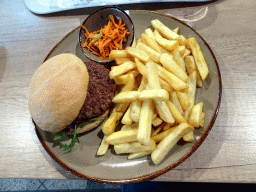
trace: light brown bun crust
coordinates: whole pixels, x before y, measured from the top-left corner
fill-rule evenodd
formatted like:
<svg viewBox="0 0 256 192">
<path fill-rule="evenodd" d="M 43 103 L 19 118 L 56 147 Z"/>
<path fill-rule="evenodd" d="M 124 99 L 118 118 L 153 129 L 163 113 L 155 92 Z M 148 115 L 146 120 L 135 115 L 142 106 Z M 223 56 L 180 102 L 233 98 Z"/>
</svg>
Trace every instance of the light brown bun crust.
<svg viewBox="0 0 256 192">
<path fill-rule="evenodd" d="M 72 54 L 60 54 L 49 59 L 42 64 L 33 75 L 29 91 L 28 102 L 29 108 L 32 118 L 37 125 L 39 127 L 43 130 L 53 132 L 57 132 L 63 129 L 68 125 L 72 123 L 78 115 L 82 107 L 86 97 L 87 92 L 87 88 L 89 80 L 89 75 L 86 67 L 84 63 L 81 59 L 76 56 Z"/>
<path fill-rule="evenodd" d="M 100 116 L 98 120 L 91 122 L 87 124 L 82 127 L 78 127 L 77 132 L 76 130 L 77 134 L 80 134 L 91 130 L 95 128 L 101 124 L 107 117 L 109 113 L 110 110 L 107 110 L 105 113 Z"/>
</svg>

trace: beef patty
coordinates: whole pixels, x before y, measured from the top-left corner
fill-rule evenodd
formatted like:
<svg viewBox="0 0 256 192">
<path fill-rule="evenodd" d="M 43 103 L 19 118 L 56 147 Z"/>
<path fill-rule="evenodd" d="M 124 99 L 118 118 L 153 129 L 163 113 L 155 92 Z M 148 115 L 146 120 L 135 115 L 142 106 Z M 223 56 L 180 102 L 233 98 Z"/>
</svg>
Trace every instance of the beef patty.
<svg viewBox="0 0 256 192">
<path fill-rule="evenodd" d="M 109 77 L 109 69 L 106 68 L 102 65 L 95 62 L 85 62 L 89 75 L 89 80 L 86 98 L 82 108 L 81 109 L 79 114 L 75 121 L 76 121 L 76 124 L 80 124 L 88 119 L 94 118 L 99 116 L 105 112 L 109 109 L 112 103 L 112 98 L 114 97 L 116 89 L 116 85 L 113 80 L 112 81 Z"/>
</svg>

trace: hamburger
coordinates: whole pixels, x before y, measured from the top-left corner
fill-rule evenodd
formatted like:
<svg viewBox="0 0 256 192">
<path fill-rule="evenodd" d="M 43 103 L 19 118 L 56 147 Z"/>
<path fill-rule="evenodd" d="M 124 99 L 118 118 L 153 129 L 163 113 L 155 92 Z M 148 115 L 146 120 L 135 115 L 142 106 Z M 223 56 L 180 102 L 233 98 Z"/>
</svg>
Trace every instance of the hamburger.
<svg viewBox="0 0 256 192">
<path fill-rule="evenodd" d="M 45 131 L 53 132 L 55 133 L 64 130 L 71 133 L 76 127 L 76 134 L 80 134 L 93 129 L 100 125 L 108 115 L 116 89 L 116 85 L 109 77 L 109 69 L 95 62 L 84 62 L 74 54 L 65 53 L 53 57 L 44 62 L 36 71 L 32 78 L 29 93 L 28 100 L 29 110 L 33 120 L 38 127 Z"/>
</svg>

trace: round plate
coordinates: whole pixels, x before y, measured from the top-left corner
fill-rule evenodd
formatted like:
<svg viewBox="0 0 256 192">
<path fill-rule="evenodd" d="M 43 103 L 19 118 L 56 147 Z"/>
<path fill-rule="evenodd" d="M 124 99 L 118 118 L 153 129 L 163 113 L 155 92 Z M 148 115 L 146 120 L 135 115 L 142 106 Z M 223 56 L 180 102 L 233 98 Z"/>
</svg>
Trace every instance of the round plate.
<svg viewBox="0 0 256 192">
<path fill-rule="evenodd" d="M 197 89 L 196 102 L 204 101 L 205 122 L 205 126 L 199 129 L 195 129 L 195 141 L 190 143 L 180 142 L 173 148 L 163 162 L 159 165 L 154 165 L 149 157 L 132 160 L 128 160 L 126 155 L 116 155 L 110 148 L 105 156 L 97 157 L 96 152 L 103 136 L 101 126 L 88 133 L 84 134 L 79 137 L 80 143 L 76 145 L 72 152 L 67 154 L 63 154 L 63 150 L 53 142 L 53 134 L 41 130 L 36 127 L 36 132 L 43 146 L 53 159 L 59 163 L 63 167 L 72 173 L 85 179 L 100 182 L 119 184 L 137 182 L 151 179 L 167 172 L 186 160 L 200 145 L 204 140 L 212 127 L 217 116 L 220 104 L 222 86 L 221 81 L 221 77 L 218 65 L 215 57 L 208 44 L 203 40 L 201 36 L 186 24 L 172 17 L 153 12 L 145 11 L 130 11 L 130 16 L 133 20 L 135 31 L 135 36 L 139 36 L 147 28 L 151 26 L 151 20 L 158 19 L 171 28 L 180 27 L 180 34 L 183 34 L 186 38 L 195 37 L 197 40 L 205 57 L 210 72 L 207 78 L 203 83 L 203 87 Z M 88 60 L 83 53 L 80 48 L 78 39 L 79 27 L 72 31 L 58 43 L 45 59 L 46 60 L 56 55 L 66 52 L 70 52 L 76 55 L 86 62 Z"/>
</svg>

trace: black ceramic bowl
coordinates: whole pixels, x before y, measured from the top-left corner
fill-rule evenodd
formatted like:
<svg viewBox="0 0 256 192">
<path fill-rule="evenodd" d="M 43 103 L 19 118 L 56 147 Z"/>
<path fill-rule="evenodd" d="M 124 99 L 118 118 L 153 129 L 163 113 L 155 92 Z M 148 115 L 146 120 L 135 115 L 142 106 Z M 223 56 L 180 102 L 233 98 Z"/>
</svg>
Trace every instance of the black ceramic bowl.
<svg viewBox="0 0 256 192">
<path fill-rule="evenodd" d="M 126 42 L 123 45 L 124 50 L 127 46 L 131 46 L 133 42 L 134 36 L 134 26 L 132 21 L 128 14 L 124 11 L 118 8 L 114 7 L 105 7 L 107 8 L 102 8 L 94 12 L 86 18 L 82 25 L 86 27 L 89 32 L 97 31 L 99 30 L 107 24 L 109 20 L 109 15 L 113 15 L 117 20 L 122 19 L 123 21 L 126 25 L 126 27 L 130 33 L 128 37 Z M 97 56 L 93 54 L 86 48 L 82 47 L 82 45 L 85 41 L 86 40 L 85 35 L 85 30 L 82 28 L 80 28 L 79 38 L 80 46 L 85 55 L 90 59 L 97 62 L 102 63 L 107 63 L 112 61 L 109 59 L 102 59 Z"/>
</svg>

